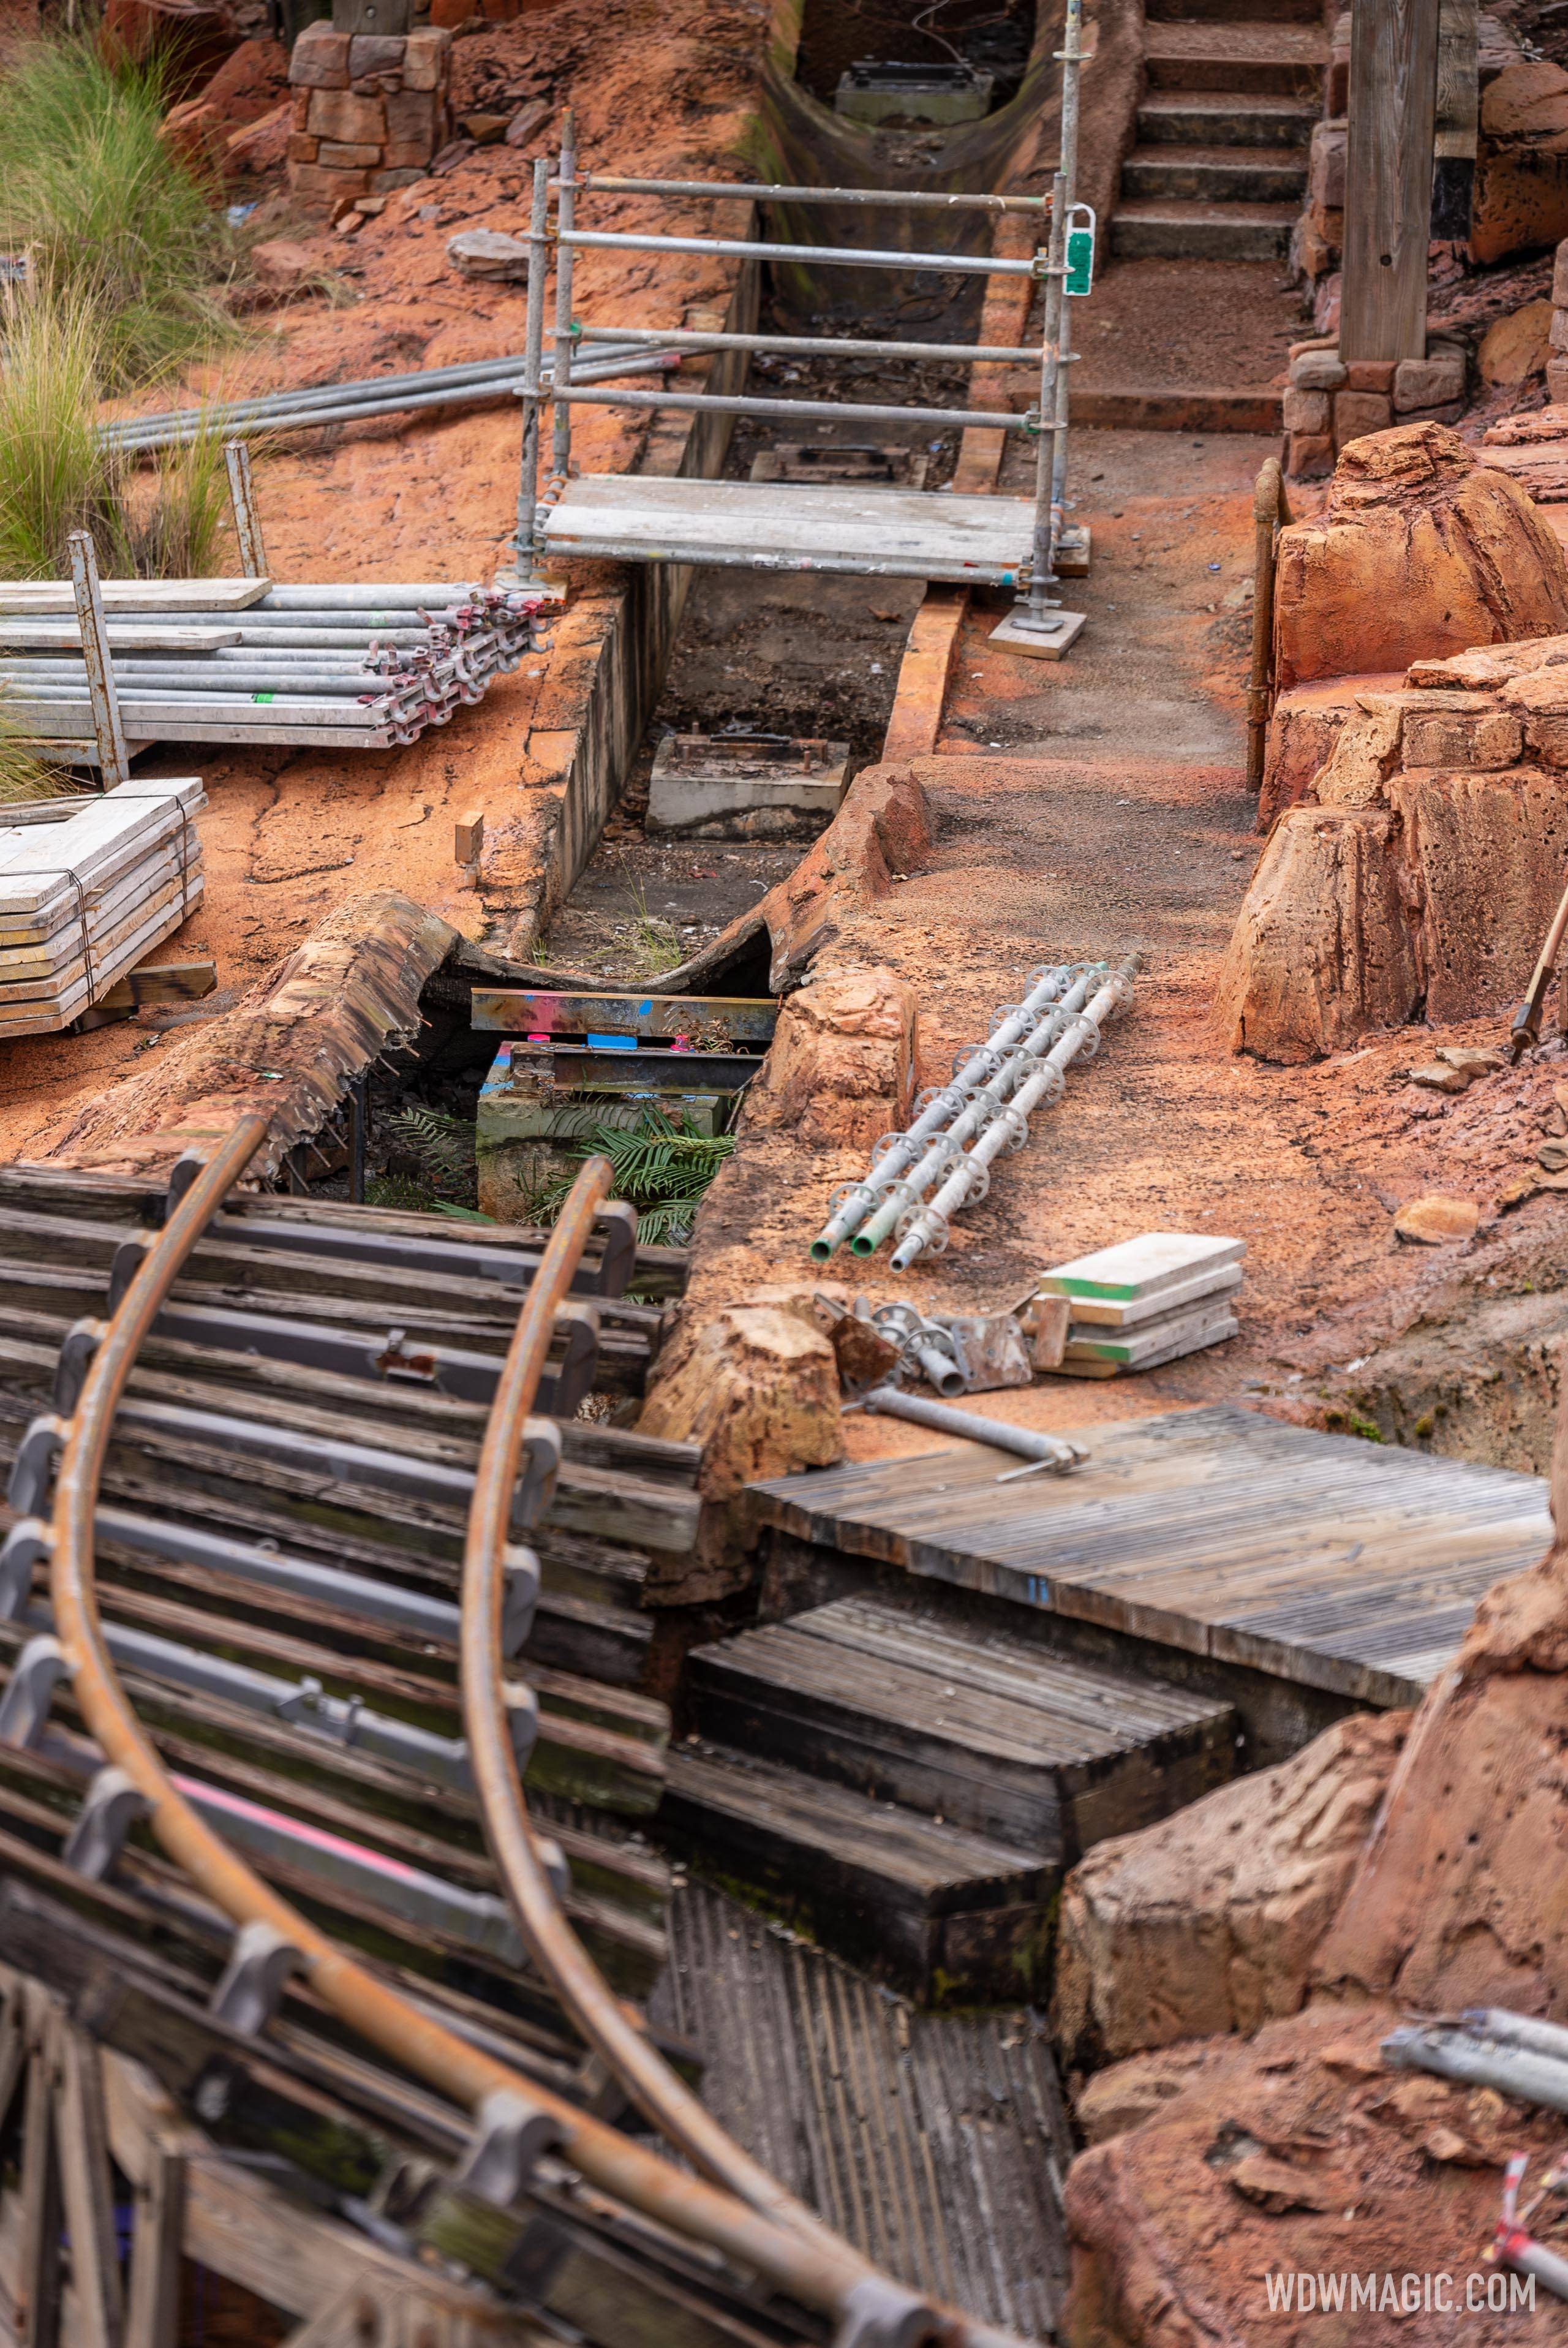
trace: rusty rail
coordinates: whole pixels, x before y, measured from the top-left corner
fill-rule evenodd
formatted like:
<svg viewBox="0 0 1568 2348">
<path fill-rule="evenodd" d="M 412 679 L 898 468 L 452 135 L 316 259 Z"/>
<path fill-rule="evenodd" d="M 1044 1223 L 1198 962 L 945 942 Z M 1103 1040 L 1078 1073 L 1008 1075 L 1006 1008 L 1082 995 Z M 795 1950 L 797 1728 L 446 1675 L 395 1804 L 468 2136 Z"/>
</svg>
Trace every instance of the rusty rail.
<svg viewBox="0 0 1568 2348">
<path fill-rule="evenodd" d="M 510 1498 L 516 1478 L 520 1433 L 548 1353 L 552 1319 L 613 1175 L 608 1160 L 595 1156 L 580 1171 L 523 1305 L 487 1427 L 467 1534 L 461 1599 L 461 1667 L 465 1729 L 487 1839 L 528 1952 L 583 2034 L 644 2115 L 703 2176 L 830 2254 L 842 2252 L 842 2241 L 729 2137 L 655 2049 L 632 2013 L 618 2000 L 584 1950 L 557 1899 L 544 1856 L 531 1828 L 508 1719 L 500 1637 Z"/>
<path fill-rule="evenodd" d="M 1267 730 L 1274 697 L 1274 623 L 1278 533 L 1293 520 L 1278 458 L 1266 458 L 1256 478 L 1253 495 L 1255 548 L 1250 678 L 1247 692 L 1247 782 L 1252 791 L 1261 791 L 1265 766 Z"/>
<path fill-rule="evenodd" d="M 115 1416 L 140 1347 L 207 1225 L 266 1137 L 267 1120 L 252 1115 L 234 1126 L 174 1209 L 98 1340 L 73 1415 L 60 1425 L 62 1442 L 47 1546 L 55 1630 L 83 1720 L 122 1784 L 139 1795 L 157 1841 L 238 1928 L 270 1936 L 328 2006 L 386 2054 L 474 2115 L 477 2155 L 500 2144 L 475 2188 L 509 2202 L 519 2197 L 540 2154 L 552 2150 L 591 2184 L 648 2219 L 714 2250 L 798 2303 L 832 2318 L 841 2348 L 1020 2348 L 1011 2334 L 941 2309 L 882 2273 L 752 2165 L 655 2058 L 560 1914 L 514 1776 L 500 1669 L 500 1606 L 509 1508 L 554 1317 L 609 1184 L 605 1161 L 589 1161 L 526 1297 L 494 1404 L 475 1482 L 462 1608 L 464 1702 L 487 1831 L 540 1961 L 590 2043 L 603 2048 L 640 2103 L 708 2175 L 693 2176 L 443 2026 L 336 1945 L 232 1851 L 180 1791 L 131 1705 L 107 1648 L 94 1573 L 95 1516 Z"/>
</svg>

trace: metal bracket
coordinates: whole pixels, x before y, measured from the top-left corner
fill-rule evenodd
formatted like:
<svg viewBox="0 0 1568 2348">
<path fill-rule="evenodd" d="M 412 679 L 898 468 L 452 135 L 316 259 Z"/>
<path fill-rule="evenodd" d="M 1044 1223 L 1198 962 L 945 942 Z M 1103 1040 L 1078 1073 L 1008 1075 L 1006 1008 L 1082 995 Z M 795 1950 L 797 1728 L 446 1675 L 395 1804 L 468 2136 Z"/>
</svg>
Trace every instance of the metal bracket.
<svg viewBox="0 0 1568 2348">
<path fill-rule="evenodd" d="M 534 1836 L 534 1852 L 549 1879 L 558 1899 L 564 1900 L 571 1889 L 571 1871 L 569 1863 L 559 1843 L 552 1838 Z"/>
<path fill-rule="evenodd" d="M 539 1708 L 536 1695 L 531 1687 L 521 1682 L 508 1682 L 502 1689 L 511 1741 L 519 1773 L 525 1771 L 537 1738 L 539 1725 Z"/>
<path fill-rule="evenodd" d="M 303 1952 L 270 1924 L 253 1921 L 236 1931 L 228 1964 L 211 1998 L 210 2010 L 214 2018 L 248 2036 L 258 2036 L 275 2017 L 288 1977 L 304 1965 Z"/>
<path fill-rule="evenodd" d="M 15 1622 L 28 1604 L 36 1566 L 51 1556 L 54 1534 L 46 1519 L 28 1515 L 13 1525 L 0 1546 L 0 1619 Z"/>
<path fill-rule="evenodd" d="M 920 2343 L 937 2338 L 942 2327 L 933 2308 L 917 2294 L 883 2277 L 872 2274 L 852 2287 L 845 2299 L 832 2348 L 918 2348 Z"/>
<path fill-rule="evenodd" d="M 63 1649 L 52 1635 L 42 1635 L 28 1642 L 18 1654 L 0 1701 L 0 1743 L 25 1749 L 33 1747 L 47 1719 L 56 1685 L 67 1670 Z"/>
<path fill-rule="evenodd" d="M 192 1149 L 186 1151 L 176 1160 L 170 1172 L 164 1201 L 164 1220 L 167 1223 L 206 1164 L 206 1158 L 202 1152 Z"/>
<path fill-rule="evenodd" d="M 7 1503 L 19 1516 L 40 1514 L 47 1499 L 58 1456 L 67 1431 L 67 1423 L 55 1414 L 44 1414 L 34 1418 L 27 1426 L 17 1447 L 7 1488 Z"/>
<path fill-rule="evenodd" d="M 60 1854 L 65 1864 L 89 1880 L 105 1881 L 118 1866 L 130 1826 L 148 1813 L 150 1805 L 123 1768 L 109 1766 L 99 1769 L 91 1780 L 82 1807 Z"/>
<path fill-rule="evenodd" d="M 474 2137 L 455 2176 L 455 2182 L 464 2189 L 504 2209 L 514 2207 L 530 2184 L 540 2156 L 557 2147 L 563 2140 L 562 2126 L 555 2116 L 512 2091 L 498 2090 L 484 2098 L 477 2114 Z"/>
<path fill-rule="evenodd" d="M 57 1413 L 68 1419 L 74 1413 L 93 1357 L 107 1333 L 108 1323 L 88 1315 L 71 1325 L 62 1341 L 55 1370 L 52 1396 Z"/>
<path fill-rule="evenodd" d="M 118 1309 L 138 1272 L 155 1236 L 151 1231 L 141 1230 L 129 1235 L 118 1245 L 111 1261 L 107 1303 L 108 1310 L 111 1316 Z"/>
<path fill-rule="evenodd" d="M 503 1584 L 500 1634 L 500 1653 L 508 1660 L 522 1650 L 532 1628 L 541 1587 L 542 1572 L 539 1558 L 530 1547 L 509 1543 L 503 1553 Z"/>
</svg>

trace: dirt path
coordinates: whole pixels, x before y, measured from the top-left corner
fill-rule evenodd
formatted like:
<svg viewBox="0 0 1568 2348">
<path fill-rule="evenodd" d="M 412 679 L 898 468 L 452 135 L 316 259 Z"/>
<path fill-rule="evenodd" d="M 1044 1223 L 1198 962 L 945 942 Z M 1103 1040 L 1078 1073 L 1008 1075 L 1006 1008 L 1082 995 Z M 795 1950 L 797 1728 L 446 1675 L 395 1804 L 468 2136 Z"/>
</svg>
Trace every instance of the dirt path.
<svg viewBox="0 0 1568 2348">
<path fill-rule="evenodd" d="M 1274 1069 L 1225 1050 L 1212 1013 L 1220 963 L 1260 848 L 1245 779 L 1241 695 L 1249 635 L 1253 476 L 1274 444 L 1237 436 L 1082 431 L 1073 438 L 1073 494 L 1095 537 L 1091 576 L 1066 594 L 1090 623 L 1066 663 L 1024 663 L 989 649 L 995 612 L 974 608 L 959 645 L 937 756 L 916 766 L 937 820 L 934 853 L 833 945 L 832 961 L 892 967 L 920 1000 L 920 1082 L 942 1082 L 954 1050 L 986 1033 L 994 1006 L 1016 1000 L 1040 962 L 1143 948 L 1148 963 L 1133 1004 L 1021 1154 L 1003 1159 L 987 1201 L 956 1219 L 950 1251 L 903 1279 L 841 1253 L 830 1272 L 851 1291 L 965 1312 L 1010 1305 L 1048 1264 L 1150 1228 L 1212 1229 L 1248 1241 L 1240 1335 L 1230 1344 L 1139 1377 L 1100 1383 L 1054 1378 L 975 1406 L 1032 1426 L 1068 1426 L 1236 1395 L 1331 1424 L 1368 1425 L 1357 1402 L 1364 1364 L 1400 1331 L 1535 1285 L 1568 1236 L 1563 1201 L 1548 1196 L 1500 1218 L 1496 1204 L 1539 1140 L 1557 1064 L 1493 1076 L 1459 1103 L 1409 1086 L 1403 1073 L 1443 1040 L 1497 1041 L 1493 1024 L 1395 1034 L 1315 1068 Z M 863 1170 L 859 1156 L 807 1155 L 792 1137 L 749 1141 L 735 1179 L 719 1184 L 699 1225 L 700 1287 L 714 1296 L 810 1280 L 806 1251 L 834 1187 Z M 1409 1249 L 1392 1231 L 1396 1207 L 1432 1189 L 1474 1196 L 1485 1210 L 1480 1234 L 1465 1248 Z M 928 1433 L 851 1417 L 845 1425 L 851 1457 L 929 1449 Z M 1471 1434 L 1425 1420 L 1417 1439 L 1476 1452 Z M 1502 1447 L 1511 1465 L 1541 1464 L 1518 1433 Z"/>
</svg>

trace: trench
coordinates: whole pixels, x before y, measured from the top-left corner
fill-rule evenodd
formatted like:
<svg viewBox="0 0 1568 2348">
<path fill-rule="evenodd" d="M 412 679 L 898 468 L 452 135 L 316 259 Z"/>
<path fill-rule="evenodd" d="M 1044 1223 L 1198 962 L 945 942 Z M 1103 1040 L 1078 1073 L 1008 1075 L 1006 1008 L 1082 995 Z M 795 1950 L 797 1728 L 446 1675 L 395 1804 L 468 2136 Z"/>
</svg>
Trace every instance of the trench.
<svg viewBox="0 0 1568 2348">
<path fill-rule="evenodd" d="M 593 670 L 540 876 L 522 907 L 491 904 L 491 936 L 531 963 L 617 986 L 651 984 L 697 953 L 794 869 L 813 834 L 798 824 L 778 836 L 671 839 L 645 829 L 651 768 L 660 745 L 674 735 L 741 733 L 824 739 L 847 752 L 846 780 L 882 755 L 911 625 L 926 592 L 917 581 L 657 563 L 624 567 L 606 623 L 602 596 L 583 653 Z M 827 102 L 844 52 L 941 57 L 947 49 L 920 31 L 917 0 L 879 0 L 846 15 L 818 0 L 775 0 L 748 174 L 789 182 L 989 192 L 1015 184 L 1054 116 L 1061 0 L 951 0 L 954 39 L 1002 62 L 989 114 L 953 128 L 849 122 Z M 978 339 L 987 279 L 969 273 L 894 273 L 740 263 L 725 327 L 962 344 Z M 706 388 L 790 400 L 833 399 L 950 408 L 968 405 L 968 368 L 961 363 L 732 354 L 722 355 Z M 478 1197 L 470 1179 L 389 1124 L 412 1104 L 449 1125 L 472 1123 L 490 1053 L 452 1041 L 433 1065 L 385 1081 L 377 1158 L 387 1203 L 412 1203 L 431 1180 L 466 1207 Z M 639 471 L 744 482 L 759 458 L 798 440 L 826 452 L 863 444 L 866 427 L 667 412 L 655 417 Z M 767 239 L 975 252 L 989 243 L 991 215 L 882 212 L 844 206 L 773 209 L 750 232 Z M 959 430 L 890 421 L 873 427 L 895 482 L 939 490 L 954 479 Z"/>
</svg>

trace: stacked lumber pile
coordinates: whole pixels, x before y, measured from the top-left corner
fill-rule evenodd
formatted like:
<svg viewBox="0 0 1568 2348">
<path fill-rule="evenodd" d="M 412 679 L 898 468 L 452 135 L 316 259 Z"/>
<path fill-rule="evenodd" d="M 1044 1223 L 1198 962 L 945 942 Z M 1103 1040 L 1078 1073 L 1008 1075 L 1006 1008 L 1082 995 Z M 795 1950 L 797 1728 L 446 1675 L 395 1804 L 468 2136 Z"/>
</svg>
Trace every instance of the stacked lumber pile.
<svg viewBox="0 0 1568 2348">
<path fill-rule="evenodd" d="M 1245 1241 L 1226 1237 L 1150 1232 L 1066 1263 L 1040 1280 L 1040 1294 L 1069 1298 L 1071 1314 L 1059 1373 L 1077 1376 L 1105 1377 L 1155 1367 L 1237 1334 L 1233 1301 L 1242 1282 Z"/>
<path fill-rule="evenodd" d="M 106 796 L 30 802 L 5 809 L 0 830 L 0 1035 L 15 1036 L 57 1031 L 98 1003 L 148 952 L 177 931 L 202 899 L 202 852 L 193 817 L 207 803 L 200 778 L 130 781 Z"/>
</svg>

